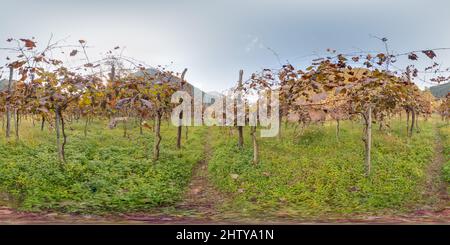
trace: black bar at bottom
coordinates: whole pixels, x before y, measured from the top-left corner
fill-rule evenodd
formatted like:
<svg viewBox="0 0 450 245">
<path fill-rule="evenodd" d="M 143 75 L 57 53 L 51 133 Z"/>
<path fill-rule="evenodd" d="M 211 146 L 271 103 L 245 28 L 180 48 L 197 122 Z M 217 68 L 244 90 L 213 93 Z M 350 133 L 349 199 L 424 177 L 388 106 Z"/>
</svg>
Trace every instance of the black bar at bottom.
<svg viewBox="0 0 450 245">
<path fill-rule="evenodd" d="M 448 225 L 15 225 L 11 226 L 0 226 L 0 241 L 28 241 L 36 242 L 40 241 L 53 242 L 89 242 L 104 241 L 123 242 L 166 241 L 185 243 L 192 242 L 196 244 L 225 243 L 241 242 L 247 244 L 254 244 L 264 242 L 294 241 L 305 242 L 383 242 L 387 241 L 422 242 L 443 242 L 450 241 L 450 230 Z"/>
</svg>

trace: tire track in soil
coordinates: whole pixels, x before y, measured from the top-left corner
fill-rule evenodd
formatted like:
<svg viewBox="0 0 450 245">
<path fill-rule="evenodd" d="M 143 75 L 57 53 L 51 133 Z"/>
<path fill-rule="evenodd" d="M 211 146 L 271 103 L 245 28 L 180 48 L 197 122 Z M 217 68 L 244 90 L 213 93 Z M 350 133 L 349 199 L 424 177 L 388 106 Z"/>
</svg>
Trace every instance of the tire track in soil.
<svg viewBox="0 0 450 245">
<path fill-rule="evenodd" d="M 190 212 L 193 212 L 203 218 L 210 217 L 218 214 L 216 207 L 217 208 L 223 202 L 224 198 L 222 193 L 216 190 L 212 183 L 209 181 L 208 174 L 208 163 L 211 157 L 212 152 L 211 139 L 211 135 L 209 127 L 204 140 L 204 144 L 203 157 L 194 168 L 187 192 L 185 194 L 183 200 L 175 207 L 179 210 Z"/>
<path fill-rule="evenodd" d="M 450 198 L 447 191 L 448 189 L 448 183 L 442 179 L 442 168 L 446 161 L 444 153 L 444 148 L 441 136 L 438 128 L 436 126 L 436 139 L 434 151 L 435 155 L 432 162 L 428 166 L 426 171 L 425 188 L 423 194 L 425 198 L 428 202 L 421 210 L 418 210 L 414 213 L 420 216 L 437 216 L 446 219 L 446 222 L 450 222 Z"/>
<path fill-rule="evenodd" d="M 157 208 L 153 211 L 149 212 L 142 212 L 123 214 L 99 215 L 86 215 L 68 214 L 45 212 L 21 212 L 6 206 L 0 204 L 0 224 L 65 224 L 69 223 L 80 224 L 106 224 L 110 223 L 131 224 L 147 223 L 156 224 L 192 224 L 215 223 L 229 223 L 226 221 L 216 220 L 212 217 L 217 214 L 216 208 L 223 200 L 223 195 L 216 190 L 208 178 L 208 164 L 212 151 L 210 143 L 211 139 L 211 134 L 207 132 L 204 142 L 203 158 L 197 164 L 194 168 L 188 189 L 180 203 L 175 206 L 176 210 L 176 214 L 169 214 Z"/>
<path fill-rule="evenodd" d="M 369 216 L 344 220 L 339 221 L 359 223 L 417 223 L 450 223 L 450 198 L 447 191 L 448 183 L 442 179 L 442 168 L 445 162 L 444 148 L 440 134 L 436 126 L 436 137 L 434 149 L 434 156 L 432 162 L 427 167 L 425 172 L 426 176 L 424 183 L 424 189 L 422 193 L 424 197 L 425 203 L 414 211 L 406 214 L 391 215 Z"/>
</svg>

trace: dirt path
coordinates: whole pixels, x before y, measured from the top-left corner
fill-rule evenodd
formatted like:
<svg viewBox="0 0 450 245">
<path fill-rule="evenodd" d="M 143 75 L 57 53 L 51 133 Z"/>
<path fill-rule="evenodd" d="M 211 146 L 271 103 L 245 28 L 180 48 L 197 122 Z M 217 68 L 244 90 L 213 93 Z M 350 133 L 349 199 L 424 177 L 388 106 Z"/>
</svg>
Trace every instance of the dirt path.
<svg viewBox="0 0 450 245">
<path fill-rule="evenodd" d="M 435 154 L 434 158 L 432 162 L 428 167 L 426 173 L 426 181 L 425 185 L 426 187 L 424 193 L 425 199 L 429 200 L 429 208 L 438 211 L 450 209 L 450 199 L 447 191 L 448 183 L 442 179 L 441 174 L 442 168 L 446 160 L 444 154 L 444 148 L 440 134 L 438 131 L 435 146 Z"/>
<path fill-rule="evenodd" d="M 210 217 L 217 214 L 216 208 L 219 204 L 223 202 L 223 195 L 218 191 L 214 187 L 210 182 L 208 178 L 208 163 L 211 156 L 212 151 L 210 141 L 211 143 L 211 134 L 207 131 L 204 143 L 204 152 L 203 157 L 194 169 L 193 172 L 191 181 L 189 185 L 189 188 L 184 197 L 182 202 L 175 207 L 179 209 L 200 214 L 204 217 Z"/>
<path fill-rule="evenodd" d="M 448 183 L 441 178 L 442 168 L 445 162 L 444 148 L 441 137 L 438 131 L 436 133 L 436 137 L 433 161 L 427 166 L 426 173 L 426 178 L 424 184 L 424 189 L 422 194 L 426 202 L 419 207 L 414 211 L 410 213 L 399 215 L 367 216 L 356 217 L 351 219 L 346 219 L 338 220 L 338 222 L 343 221 L 359 223 L 440 223 L 450 223 L 450 198 L 447 191 Z M 435 130 L 439 130 L 437 127 Z"/>
<path fill-rule="evenodd" d="M 203 157 L 194 168 L 190 184 L 182 202 L 176 205 L 174 214 L 168 214 L 165 211 L 157 209 L 150 213 L 137 213 L 99 216 L 93 215 L 76 215 L 40 212 L 41 213 L 25 212 L 21 212 L 13 209 L 6 206 L 0 205 L 0 224 L 37 224 L 82 223 L 95 224 L 108 223 L 137 224 L 145 223 L 158 224 L 186 224 L 209 223 L 229 223 L 227 222 L 218 220 L 214 218 L 218 213 L 216 210 L 217 205 L 221 203 L 223 199 L 223 195 L 214 189 L 213 185 L 208 181 L 208 162 L 211 155 L 211 134 L 207 132 L 204 142 L 204 152 Z"/>
</svg>

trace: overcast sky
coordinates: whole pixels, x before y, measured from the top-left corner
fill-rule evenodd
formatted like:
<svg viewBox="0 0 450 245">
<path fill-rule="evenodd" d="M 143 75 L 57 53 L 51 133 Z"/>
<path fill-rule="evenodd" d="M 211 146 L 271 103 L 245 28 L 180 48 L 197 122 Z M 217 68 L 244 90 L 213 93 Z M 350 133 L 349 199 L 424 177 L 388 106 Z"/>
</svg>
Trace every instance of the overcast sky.
<svg viewBox="0 0 450 245">
<path fill-rule="evenodd" d="M 93 56 L 98 55 L 118 45 L 125 48 L 125 54 L 153 65 L 167 65 L 173 63 L 169 68 L 175 71 L 182 71 L 183 67 L 188 67 L 187 80 L 197 86 L 207 91 L 220 91 L 234 85 L 238 77 L 238 69 L 244 69 L 245 76 L 266 67 L 277 67 L 279 62 L 271 49 L 277 53 L 282 62 L 288 60 L 293 63 L 302 65 L 314 58 L 314 54 L 324 54 L 325 48 L 332 48 L 342 52 L 348 52 L 362 50 L 384 50 L 382 42 L 370 36 L 388 37 L 391 50 L 398 52 L 431 48 L 450 47 L 450 1 L 442 0 L 398 0 L 377 0 L 359 1 L 355 0 L 273 1 L 256 0 L 250 1 L 216 1 L 212 0 L 172 1 L 141 1 L 137 0 L 117 1 L 112 0 L 104 1 L 85 0 L 69 1 L 44 0 L 36 1 L 23 0 L 19 1 L 0 0 L 0 46 L 6 44 L 4 40 L 10 37 L 21 38 L 34 36 L 40 42 L 46 42 L 52 33 L 58 39 L 70 36 L 69 40 L 75 42 L 80 39 L 86 39 L 91 47 L 88 52 Z M 437 59 L 447 65 L 449 65 L 450 52 L 443 52 Z M 5 59 L 4 51 L 0 56 L 2 63 Z"/>
</svg>

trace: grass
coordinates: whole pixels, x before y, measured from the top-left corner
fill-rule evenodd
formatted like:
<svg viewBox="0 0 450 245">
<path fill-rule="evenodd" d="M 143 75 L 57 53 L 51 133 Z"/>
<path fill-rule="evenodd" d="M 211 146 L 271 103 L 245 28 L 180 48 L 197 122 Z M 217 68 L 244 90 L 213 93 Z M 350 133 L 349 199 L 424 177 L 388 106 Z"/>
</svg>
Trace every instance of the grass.
<svg viewBox="0 0 450 245">
<path fill-rule="evenodd" d="M 362 127 L 357 123 L 346 122 L 342 124 L 339 143 L 335 136 L 335 125 L 313 126 L 307 129 L 302 136 L 294 138 L 293 126 L 283 130 L 284 138 L 280 141 L 272 139 L 260 139 L 261 162 L 255 166 L 251 163 L 252 155 L 251 142 L 246 131 L 245 149 L 241 150 L 236 146 L 236 136 L 232 140 L 218 136 L 225 134 L 216 131 L 214 146 L 215 152 L 210 161 L 209 170 L 212 180 L 220 190 L 229 193 L 234 197 L 222 208 L 237 211 L 242 215 L 310 216 L 325 215 L 330 213 L 339 214 L 392 210 L 399 211 L 405 210 L 422 201 L 421 190 L 427 164 L 431 162 L 434 154 L 434 141 L 436 137 L 433 122 L 421 122 L 421 132 L 414 135 L 411 140 L 406 140 L 406 131 L 404 123 L 393 119 L 391 135 L 373 129 L 372 172 L 370 178 L 364 177 L 363 158 Z"/>
<path fill-rule="evenodd" d="M 175 149 L 175 136 L 176 128 L 166 124 L 162 124 L 162 134 L 161 159 L 155 163 L 151 159 L 152 155 L 153 137 L 152 132 L 146 128 L 144 135 L 139 135 L 138 127 L 128 130 L 130 136 L 125 139 L 120 123 L 117 129 L 111 130 L 107 128 L 107 122 L 97 121 L 90 125 L 87 138 L 83 133 L 83 122 L 71 124 L 67 128 L 68 140 L 66 151 L 67 162 L 63 171 L 59 168 L 55 146 L 55 133 L 47 130 L 41 132 L 38 126 L 33 127 L 30 122 L 24 121 L 21 126 L 21 136 L 23 140 L 16 142 L 13 137 L 8 144 L 2 136 L 0 143 L 0 187 L 15 207 L 21 210 L 53 210 L 76 213 L 111 212 L 127 212 L 145 210 L 159 206 L 170 205 L 181 199 L 190 178 L 193 167 L 202 157 L 203 151 L 202 141 L 205 129 L 199 128 L 192 128 L 189 132 L 189 140 L 181 151 Z"/>
<path fill-rule="evenodd" d="M 221 208 L 225 213 L 251 217 L 263 217 L 269 215 L 295 217 L 314 217 L 330 214 L 351 214 L 371 212 L 401 212 L 413 208 L 423 202 L 423 184 L 427 166 L 433 160 L 435 139 L 438 131 L 443 141 L 447 161 L 443 169 L 443 178 L 450 182 L 450 127 L 433 120 L 420 122 L 421 131 L 407 141 L 405 123 L 393 118 L 389 133 L 373 130 L 372 173 L 369 178 L 364 177 L 363 159 L 362 126 L 356 122 L 341 122 L 340 141 L 335 138 L 335 124 L 329 121 L 323 126 L 312 126 L 306 129 L 300 137 L 294 137 L 294 127 L 290 125 L 282 130 L 283 136 L 282 141 L 275 138 L 259 138 L 261 162 L 257 165 L 252 164 L 252 150 L 248 127 L 245 131 L 245 146 L 242 150 L 237 147 L 237 133 L 231 136 L 229 128 L 190 127 L 189 138 L 180 151 L 175 149 L 176 128 L 163 122 L 162 133 L 161 159 L 155 163 L 151 159 L 153 136 L 151 130 L 145 129 L 144 135 L 140 135 L 137 126 L 128 130 L 130 135 L 125 138 L 120 124 L 113 130 L 107 129 L 107 122 L 97 120 L 90 125 L 87 138 L 83 134 L 83 122 L 68 124 L 67 162 L 64 170 L 60 170 L 57 160 L 54 132 L 46 129 L 42 133 L 37 125 L 32 127 L 31 122 L 23 121 L 21 128 L 21 139 L 18 143 L 12 138 L 9 143 L 2 136 L 0 142 L 0 192 L 6 193 L 10 204 L 21 210 L 35 211 L 48 210 L 75 213 L 104 213 L 144 211 L 163 206 L 169 207 L 181 200 L 189 182 L 193 168 L 203 157 L 206 134 L 211 134 L 211 157 L 208 170 L 210 179 L 218 189 L 230 197 Z"/>
</svg>

